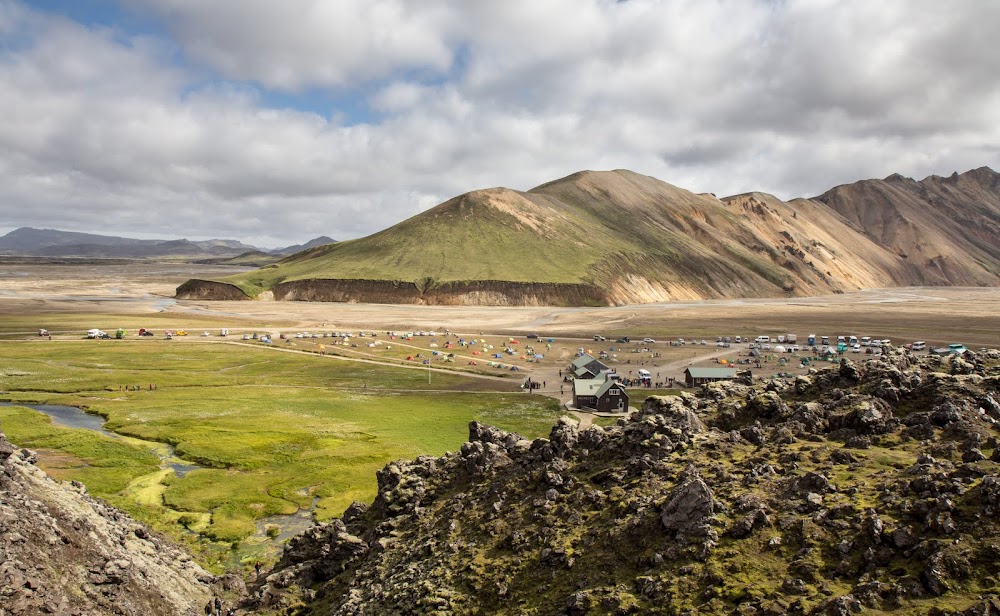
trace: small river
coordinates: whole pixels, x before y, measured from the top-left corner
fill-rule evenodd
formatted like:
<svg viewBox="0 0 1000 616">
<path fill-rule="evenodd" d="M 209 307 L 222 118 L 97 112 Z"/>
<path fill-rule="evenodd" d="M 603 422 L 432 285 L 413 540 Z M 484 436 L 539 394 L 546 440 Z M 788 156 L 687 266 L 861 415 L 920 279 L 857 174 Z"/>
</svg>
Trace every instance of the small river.
<svg viewBox="0 0 1000 616">
<path fill-rule="evenodd" d="M 31 404 L 25 403 L 0 402 L 0 406 L 19 406 L 33 409 L 49 416 L 54 424 L 69 428 L 87 429 L 111 438 L 123 438 L 119 434 L 109 431 L 104 428 L 105 419 L 99 415 L 89 414 L 76 407 L 61 405 Z M 147 445 L 160 459 L 162 469 L 172 468 L 179 478 L 194 470 L 206 468 L 195 463 L 183 460 L 177 457 L 172 445 L 129 437 L 130 439 Z"/>
<path fill-rule="evenodd" d="M 49 416 L 54 424 L 69 428 L 87 429 L 112 438 L 121 439 L 122 435 L 104 429 L 105 419 L 99 415 L 89 414 L 75 406 L 0 402 L 0 406 L 19 406 L 33 409 Z M 271 516 L 256 520 L 257 532 L 258 537 L 266 537 L 267 526 L 276 525 L 282 529 L 277 537 L 270 538 L 277 542 L 282 542 L 315 524 L 313 514 L 317 499 L 313 498 L 312 506 L 292 514 Z M 180 459 L 176 455 L 174 447 L 168 444 L 127 437 L 131 440 L 146 444 L 160 459 L 160 468 L 173 470 L 179 479 L 192 471 L 207 468 L 198 464 Z"/>
</svg>

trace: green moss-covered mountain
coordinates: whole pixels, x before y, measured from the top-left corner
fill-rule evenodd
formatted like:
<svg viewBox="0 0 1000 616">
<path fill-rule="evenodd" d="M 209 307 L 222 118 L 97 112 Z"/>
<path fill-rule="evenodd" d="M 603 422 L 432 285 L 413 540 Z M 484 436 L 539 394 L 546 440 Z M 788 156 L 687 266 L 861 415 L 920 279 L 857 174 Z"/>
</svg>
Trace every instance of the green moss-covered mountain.
<svg viewBox="0 0 1000 616">
<path fill-rule="evenodd" d="M 891 186 L 878 201 L 865 201 L 857 185 L 841 187 L 817 199 L 784 202 L 770 195 L 753 193 L 718 199 L 712 195 L 692 193 L 653 178 L 627 171 L 581 172 L 524 192 L 497 187 L 463 194 L 372 236 L 309 249 L 258 270 L 215 280 L 190 280 L 177 289 L 179 298 L 356 301 L 403 303 L 521 305 L 604 305 L 688 299 L 820 294 L 863 288 L 911 285 L 998 285 L 1000 276 L 1000 176 L 986 167 L 963 175 L 951 186 L 928 193 L 924 182 L 868 181 Z M 936 239 L 944 236 L 922 231 L 935 223 L 934 208 L 952 219 L 952 228 L 976 227 L 975 237 L 952 230 L 938 247 Z M 892 225 L 906 227 L 906 235 L 885 232 Z M 857 212 L 870 205 L 885 215 Z"/>
</svg>

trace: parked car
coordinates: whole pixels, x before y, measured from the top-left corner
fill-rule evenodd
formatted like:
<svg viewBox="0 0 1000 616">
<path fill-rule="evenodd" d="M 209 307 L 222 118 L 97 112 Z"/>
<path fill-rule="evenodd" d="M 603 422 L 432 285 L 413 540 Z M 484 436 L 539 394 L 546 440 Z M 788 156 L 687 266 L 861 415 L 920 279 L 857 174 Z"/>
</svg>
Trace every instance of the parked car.
<svg viewBox="0 0 1000 616">
<path fill-rule="evenodd" d="M 655 340 L 651 338 L 648 337 L 643 339 L 643 343 L 655 343 Z"/>
</svg>

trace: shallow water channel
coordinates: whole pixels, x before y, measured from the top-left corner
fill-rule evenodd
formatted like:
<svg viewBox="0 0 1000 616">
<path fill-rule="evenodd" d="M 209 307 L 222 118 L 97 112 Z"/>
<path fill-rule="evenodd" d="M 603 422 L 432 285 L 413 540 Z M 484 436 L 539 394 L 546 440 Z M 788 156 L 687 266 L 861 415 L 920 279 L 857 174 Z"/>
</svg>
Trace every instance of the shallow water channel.
<svg viewBox="0 0 1000 616">
<path fill-rule="evenodd" d="M 112 438 L 123 438 L 119 434 L 109 431 L 104 428 L 105 419 L 98 415 L 89 414 L 77 407 L 57 405 L 0 402 L 0 406 L 19 406 L 33 409 L 49 416 L 54 424 L 69 428 L 77 428 L 90 430 Z M 128 437 L 133 440 L 147 445 L 160 459 L 162 469 L 172 468 L 179 478 L 194 470 L 200 469 L 205 467 L 192 462 L 182 460 L 176 456 L 174 447 L 168 444 Z"/>
<path fill-rule="evenodd" d="M 77 407 L 58 405 L 0 402 L 0 406 L 19 406 L 29 408 L 48 415 L 54 424 L 69 428 L 85 429 L 97 432 L 108 437 L 118 439 L 123 437 L 104 428 L 105 419 L 99 415 L 89 414 Z M 265 538 L 267 526 L 276 525 L 281 529 L 277 537 L 269 538 L 277 542 L 283 541 L 313 525 L 313 512 L 318 499 L 314 498 L 309 509 L 300 510 L 294 514 L 270 516 L 256 520 L 257 537 Z M 173 469 L 179 479 L 192 471 L 207 468 L 201 465 L 180 459 L 176 455 L 174 447 L 169 444 L 127 437 L 129 440 L 147 445 L 160 459 L 160 469 Z"/>
</svg>

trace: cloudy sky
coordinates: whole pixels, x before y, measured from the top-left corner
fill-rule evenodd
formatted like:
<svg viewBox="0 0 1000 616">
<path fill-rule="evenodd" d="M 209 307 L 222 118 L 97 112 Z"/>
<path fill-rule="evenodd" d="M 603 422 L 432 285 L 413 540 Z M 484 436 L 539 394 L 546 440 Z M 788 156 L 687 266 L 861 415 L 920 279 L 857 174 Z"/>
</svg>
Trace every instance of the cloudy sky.
<svg viewBox="0 0 1000 616">
<path fill-rule="evenodd" d="M 1000 170 L 1000 2 L 919 0 L 663 0 L 88 0 L 0 1 L 0 233 L 23 225 L 144 237 L 232 238 L 272 248 L 325 234 L 344 240 L 377 231 L 467 190 L 500 185 L 523 190 L 582 169 L 631 169 L 689 189 L 726 194 L 762 189 L 784 198 L 815 195 L 838 184 L 898 172 L 917 178 L 987 165 Z"/>
</svg>

